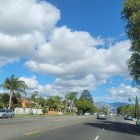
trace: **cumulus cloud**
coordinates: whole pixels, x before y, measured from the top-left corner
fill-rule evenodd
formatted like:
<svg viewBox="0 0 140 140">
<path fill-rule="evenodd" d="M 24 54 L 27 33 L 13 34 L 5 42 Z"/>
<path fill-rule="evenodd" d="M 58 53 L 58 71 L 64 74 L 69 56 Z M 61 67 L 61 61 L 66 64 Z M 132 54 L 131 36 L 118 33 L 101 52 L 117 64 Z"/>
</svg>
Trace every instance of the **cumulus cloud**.
<svg viewBox="0 0 140 140">
<path fill-rule="evenodd" d="M 135 99 L 136 96 L 140 97 L 140 93 L 138 88 L 130 86 L 131 85 L 126 85 L 122 83 L 123 84 L 121 84 L 117 87 L 113 87 L 109 89 L 110 94 L 109 97 L 106 98 L 114 100 L 126 101 L 129 99 L 127 98 Z"/>
<path fill-rule="evenodd" d="M 24 34 L 28 34 L 36 32 L 41 32 L 46 34 L 52 30 L 59 19 L 60 18 L 60 14 L 59 10 L 50 4 L 46 2 L 38 2 L 38 4 L 36 0 L 12 0 L 4 1 L 6 0 L 1 0 L 0 3 L 1 6 L 0 11 L 0 17 L 1 15 L 0 22 L 0 31 L 6 34 L 10 34 L 15 35 L 20 34 L 18 35 Z"/>
<path fill-rule="evenodd" d="M 47 36 L 49 40 L 49 36 L 54 28 L 57 22 L 60 18 L 60 12 L 57 8 L 50 4 L 46 2 L 38 2 L 35 0 L 12 0 L 4 1 L 6 0 L 1 0 L 0 3 L 1 6 L 0 9 L 0 55 L 4 57 L 6 56 L 9 57 L 26 57 L 28 58 L 34 54 L 36 54 L 37 45 L 41 43 L 42 41 L 46 40 Z M 7 61 L 5 61 L 5 64 L 7 64 Z"/>
<path fill-rule="evenodd" d="M 28 85 L 27 96 L 30 96 L 30 94 L 37 91 L 39 94 L 39 95 L 43 95 L 45 97 L 49 96 L 53 96 L 57 95 L 64 96 L 66 94 L 66 90 L 62 87 L 61 87 L 54 82 L 52 85 L 50 84 L 43 85 L 39 84 L 38 80 L 37 80 L 36 76 L 31 76 L 33 77 L 21 77 L 18 79 L 25 81 L 25 84 Z"/>
<path fill-rule="evenodd" d="M 38 51 L 39 51 L 39 55 L 40 57 L 38 59 L 30 60 L 25 63 L 26 66 L 33 71 L 34 71 L 46 74 L 53 74 L 59 77 L 67 82 L 70 78 L 76 79 L 80 79 L 82 80 L 87 77 L 90 73 L 96 80 L 96 85 L 104 83 L 108 78 L 114 76 L 119 75 L 124 76 L 128 76 L 127 65 L 126 67 L 126 62 L 130 55 L 129 49 L 130 47 L 130 42 L 127 40 L 119 42 L 116 42 L 115 44 L 108 48 L 99 48 L 101 49 L 96 48 L 96 45 L 102 45 L 105 43 L 101 40 L 103 39 L 98 39 L 91 37 L 88 33 L 84 32 L 76 32 L 71 31 L 65 27 L 65 32 L 63 32 L 63 36 L 59 35 L 58 38 L 61 38 L 60 39 L 55 38 L 55 40 L 53 39 L 48 43 L 47 44 L 42 46 Z M 62 37 L 64 40 L 63 42 L 62 38 L 61 40 Z M 82 33 L 82 37 L 80 36 Z M 61 30 L 62 28 L 58 29 Z M 72 35 L 72 40 L 71 38 Z M 44 55 L 44 60 L 43 58 Z"/>
</svg>

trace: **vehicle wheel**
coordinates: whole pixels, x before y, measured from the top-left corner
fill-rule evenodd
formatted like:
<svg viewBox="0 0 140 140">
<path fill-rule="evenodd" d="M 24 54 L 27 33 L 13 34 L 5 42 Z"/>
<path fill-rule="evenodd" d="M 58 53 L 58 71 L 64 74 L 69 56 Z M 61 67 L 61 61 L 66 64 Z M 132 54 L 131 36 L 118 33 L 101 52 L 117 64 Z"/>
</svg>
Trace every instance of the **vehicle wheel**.
<svg viewBox="0 0 140 140">
<path fill-rule="evenodd" d="M 1 117 L 4 118 L 6 117 L 5 114 Z"/>
<path fill-rule="evenodd" d="M 15 117 L 13 116 L 15 115 L 11 115 L 11 118 Z"/>
</svg>

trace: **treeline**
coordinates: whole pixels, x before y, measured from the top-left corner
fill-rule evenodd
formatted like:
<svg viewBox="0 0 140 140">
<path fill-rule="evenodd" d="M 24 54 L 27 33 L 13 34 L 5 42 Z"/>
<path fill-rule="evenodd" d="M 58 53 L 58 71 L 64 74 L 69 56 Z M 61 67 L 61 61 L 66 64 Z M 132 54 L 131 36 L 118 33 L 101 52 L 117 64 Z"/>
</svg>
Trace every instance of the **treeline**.
<svg viewBox="0 0 140 140">
<path fill-rule="evenodd" d="M 63 98 L 59 96 L 51 96 L 46 99 L 43 97 L 39 96 L 37 92 L 33 92 L 30 96 L 31 97 L 24 98 L 24 100 L 28 101 L 27 107 L 32 108 L 42 108 L 44 112 L 45 113 L 49 111 L 49 110 L 60 111 L 67 113 L 74 113 L 79 112 L 83 113 L 88 112 L 92 113 L 97 111 L 96 105 L 95 107 L 91 94 L 88 90 L 84 90 L 81 94 L 79 98 L 78 97 L 79 94 L 76 92 L 70 92 Z M 22 103 L 23 99 L 20 92 L 16 92 L 18 93 L 13 93 L 12 99 L 11 102 L 11 108 L 20 107 L 22 107 Z M 8 93 L 2 93 L 4 94 L 0 94 L 0 108 L 4 108 L 2 107 L 8 108 L 9 104 L 9 101 L 10 97 Z"/>
<path fill-rule="evenodd" d="M 81 112 L 81 113 L 90 112 L 90 113 L 95 112 L 98 110 L 96 106 L 94 104 L 91 93 L 90 94 L 89 90 L 82 90 L 84 91 L 80 94 L 76 92 L 70 92 L 64 97 L 63 98 L 59 96 L 51 96 L 46 98 L 39 96 L 38 92 L 36 92 L 30 93 L 30 96 L 26 97 L 26 93 L 27 94 L 24 90 L 28 88 L 28 84 L 27 86 L 24 81 L 19 80 L 18 78 L 13 75 L 12 76 L 6 79 L 2 85 L 2 86 L 5 90 L 6 88 L 8 93 L 6 93 L 0 94 L 0 107 L 3 108 L 9 108 L 22 107 L 22 105 L 23 99 L 26 100 L 27 102 L 27 106 L 31 108 L 42 108 L 44 112 L 44 113 L 49 111 L 50 110 L 61 111 L 66 113 L 70 113 Z M 24 93 L 25 97 L 23 98 L 23 95 L 22 93 Z"/>
</svg>

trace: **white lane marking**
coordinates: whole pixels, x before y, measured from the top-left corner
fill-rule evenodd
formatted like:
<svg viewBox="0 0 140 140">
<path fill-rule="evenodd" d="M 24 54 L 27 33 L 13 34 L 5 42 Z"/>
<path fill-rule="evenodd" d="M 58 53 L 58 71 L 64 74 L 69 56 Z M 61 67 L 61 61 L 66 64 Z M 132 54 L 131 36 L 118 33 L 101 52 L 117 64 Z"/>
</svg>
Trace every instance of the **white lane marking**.
<svg viewBox="0 0 140 140">
<path fill-rule="evenodd" d="M 98 136 L 93 140 L 98 140 L 99 136 Z"/>
</svg>

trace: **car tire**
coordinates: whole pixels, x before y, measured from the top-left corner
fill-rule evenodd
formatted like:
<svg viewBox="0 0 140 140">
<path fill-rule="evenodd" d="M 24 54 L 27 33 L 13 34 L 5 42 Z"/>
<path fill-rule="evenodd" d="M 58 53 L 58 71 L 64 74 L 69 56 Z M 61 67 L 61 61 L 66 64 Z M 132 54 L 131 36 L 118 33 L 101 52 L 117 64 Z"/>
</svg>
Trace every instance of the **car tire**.
<svg viewBox="0 0 140 140">
<path fill-rule="evenodd" d="M 11 117 L 12 118 L 15 116 L 12 114 Z"/>
</svg>

